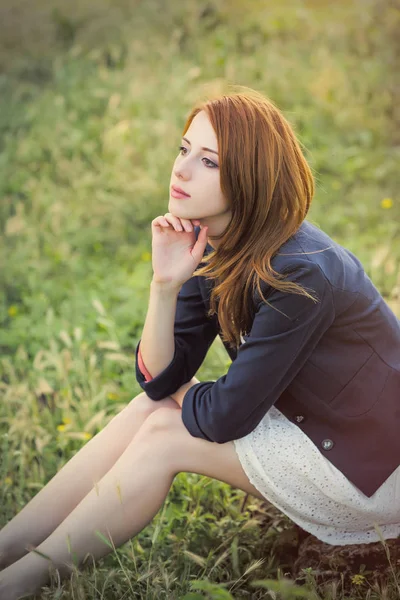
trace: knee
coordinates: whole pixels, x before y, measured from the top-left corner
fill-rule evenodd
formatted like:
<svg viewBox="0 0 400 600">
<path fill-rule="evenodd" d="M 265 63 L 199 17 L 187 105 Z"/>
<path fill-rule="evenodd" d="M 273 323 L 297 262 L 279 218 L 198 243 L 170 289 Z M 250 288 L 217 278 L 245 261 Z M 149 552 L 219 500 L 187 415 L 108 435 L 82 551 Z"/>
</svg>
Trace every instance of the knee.
<svg viewBox="0 0 400 600">
<path fill-rule="evenodd" d="M 154 413 L 166 408 L 171 409 L 171 408 L 180 409 L 179 405 L 169 396 L 161 400 L 157 401 L 152 400 L 145 392 L 141 392 L 131 400 L 124 410 L 131 411 L 137 414 L 139 412 L 143 416 L 147 418 Z"/>
<path fill-rule="evenodd" d="M 181 411 L 171 410 L 171 407 L 162 406 L 150 414 L 146 420 L 143 426 L 147 433 L 159 433 L 166 432 L 170 435 L 175 430 L 178 419 L 181 422 Z M 179 409 L 181 408 L 175 403 L 176 407 Z"/>
<path fill-rule="evenodd" d="M 145 392 L 140 393 L 131 400 L 123 410 L 122 412 L 129 413 L 140 414 L 145 417 L 151 414 L 157 409 L 157 401 L 153 401 Z"/>
<path fill-rule="evenodd" d="M 141 392 L 130 400 L 129 405 L 141 406 L 145 404 L 147 405 L 148 404 L 155 401 L 151 400 L 151 399 L 145 392 Z"/>
</svg>

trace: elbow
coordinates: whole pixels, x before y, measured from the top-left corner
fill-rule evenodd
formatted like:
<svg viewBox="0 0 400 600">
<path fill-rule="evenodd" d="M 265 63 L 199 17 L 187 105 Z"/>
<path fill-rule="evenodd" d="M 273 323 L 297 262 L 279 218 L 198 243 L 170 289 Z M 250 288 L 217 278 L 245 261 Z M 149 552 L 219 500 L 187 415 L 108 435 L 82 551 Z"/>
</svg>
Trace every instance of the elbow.
<svg viewBox="0 0 400 600">
<path fill-rule="evenodd" d="M 227 427 L 225 423 L 218 426 L 214 426 L 211 433 L 212 435 L 213 441 L 220 444 L 229 442 L 234 440 L 239 439 L 249 434 L 255 427 L 246 427 L 242 424 L 235 426 L 230 425 Z"/>
<path fill-rule="evenodd" d="M 221 444 L 229 442 L 234 440 L 241 436 L 236 435 L 236 432 L 230 428 L 228 429 L 225 427 L 221 427 L 219 428 L 215 428 L 210 432 L 212 440 L 216 443 Z"/>
<path fill-rule="evenodd" d="M 145 387 L 143 386 L 141 386 L 143 390 L 150 399 L 155 401 L 160 400 L 166 396 L 162 396 L 158 393 L 149 391 L 150 390 L 145 389 Z"/>
<path fill-rule="evenodd" d="M 166 394 L 164 390 L 152 390 L 150 385 L 149 387 L 139 381 L 138 383 L 142 389 L 150 399 L 154 401 L 158 401 L 164 399 L 170 394 Z"/>
</svg>

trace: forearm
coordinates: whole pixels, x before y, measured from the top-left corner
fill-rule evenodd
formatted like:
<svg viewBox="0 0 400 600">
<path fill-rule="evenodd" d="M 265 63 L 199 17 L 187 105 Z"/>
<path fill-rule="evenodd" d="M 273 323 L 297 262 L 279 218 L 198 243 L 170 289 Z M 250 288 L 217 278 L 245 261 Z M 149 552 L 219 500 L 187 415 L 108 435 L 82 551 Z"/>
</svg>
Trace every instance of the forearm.
<svg viewBox="0 0 400 600">
<path fill-rule="evenodd" d="M 148 309 L 140 343 L 140 354 L 146 369 L 150 372 L 151 377 L 155 377 L 165 369 L 171 362 L 173 358 L 175 350 L 174 333 L 174 327 L 177 298 L 180 288 L 173 286 L 162 284 L 152 281 L 150 285 L 150 295 Z M 181 408 L 183 403 L 183 399 L 188 389 L 200 381 L 195 377 L 191 377 L 193 378 L 179 388 L 171 396 Z"/>
<path fill-rule="evenodd" d="M 141 338 L 140 347 L 141 356 L 146 367 L 154 378 L 163 371 L 171 362 L 174 356 L 175 349 L 174 334 L 174 323 L 176 310 L 177 298 L 180 288 L 181 287 L 162 284 L 152 281 L 150 285 L 150 292 L 148 309 Z"/>
<path fill-rule="evenodd" d="M 170 397 L 174 399 L 178 405 L 182 408 L 183 400 L 184 397 L 187 391 L 194 385 L 201 382 L 195 377 L 191 377 L 193 378 L 188 382 L 182 385 L 174 394 L 170 394 Z"/>
</svg>

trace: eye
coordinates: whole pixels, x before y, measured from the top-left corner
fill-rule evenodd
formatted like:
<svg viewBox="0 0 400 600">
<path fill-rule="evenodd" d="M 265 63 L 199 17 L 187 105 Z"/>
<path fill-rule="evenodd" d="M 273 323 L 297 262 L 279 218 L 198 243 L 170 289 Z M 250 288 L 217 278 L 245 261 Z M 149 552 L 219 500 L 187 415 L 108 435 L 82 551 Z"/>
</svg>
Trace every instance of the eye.
<svg viewBox="0 0 400 600">
<path fill-rule="evenodd" d="M 218 166 L 209 159 L 204 157 L 202 160 L 207 162 L 209 164 L 205 165 L 209 168 L 218 168 Z M 182 151 L 185 150 L 187 150 L 187 148 L 183 146 L 179 146 L 180 153 L 182 156 Z"/>
<path fill-rule="evenodd" d="M 211 166 L 217 168 L 218 166 L 209 159 L 207 158 L 202 159 L 206 161 L 210 164 L 208 165 L 213 165 Z"/>
</svg>

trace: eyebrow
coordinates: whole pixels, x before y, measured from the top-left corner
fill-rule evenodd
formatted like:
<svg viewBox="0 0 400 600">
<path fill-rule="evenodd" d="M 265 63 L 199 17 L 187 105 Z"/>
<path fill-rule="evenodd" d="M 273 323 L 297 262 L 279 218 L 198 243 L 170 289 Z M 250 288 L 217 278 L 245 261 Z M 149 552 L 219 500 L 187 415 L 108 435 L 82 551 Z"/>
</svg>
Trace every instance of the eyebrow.
<svg viewBox="0 0 400 600">
<path fill-rule="evenodd" d="M 218 155 L 218 152 L 207 147 L 203 147 L 200 149 L 207 151 L 209 151 Z M 183 141 L 184 140 L 191 145 L 191 143 L 186 137 L 182 137 Z"/>
</svg>

